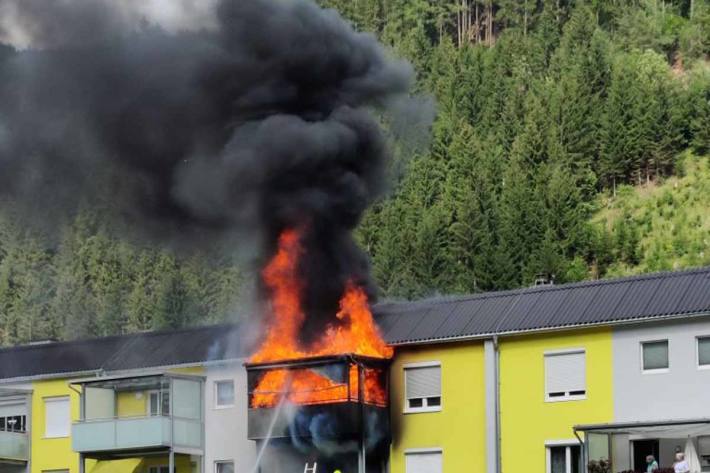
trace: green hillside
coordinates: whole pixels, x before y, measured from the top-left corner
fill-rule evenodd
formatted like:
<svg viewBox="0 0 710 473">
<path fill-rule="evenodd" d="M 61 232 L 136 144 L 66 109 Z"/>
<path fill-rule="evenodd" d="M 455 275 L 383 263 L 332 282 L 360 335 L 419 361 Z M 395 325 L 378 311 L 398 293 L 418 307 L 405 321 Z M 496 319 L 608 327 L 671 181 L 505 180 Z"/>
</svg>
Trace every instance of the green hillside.
<svg viewBox="0 0 710 473">
<path fill-rule="evenodd" d="M 619 188 L 616 196 L 604 195 L 599 197 L 599 210 L 593 218 L 593 223 L 607 230 L 611 245 L 617 249 L 608 258 L 607 275 L 614 276 L 710 265 L 710 158 L 687 154 L 682 157 L 677 166 L 677 175 L 668 178 L 661 182 L 637 187 L 623 186 Z"/>
</svg>

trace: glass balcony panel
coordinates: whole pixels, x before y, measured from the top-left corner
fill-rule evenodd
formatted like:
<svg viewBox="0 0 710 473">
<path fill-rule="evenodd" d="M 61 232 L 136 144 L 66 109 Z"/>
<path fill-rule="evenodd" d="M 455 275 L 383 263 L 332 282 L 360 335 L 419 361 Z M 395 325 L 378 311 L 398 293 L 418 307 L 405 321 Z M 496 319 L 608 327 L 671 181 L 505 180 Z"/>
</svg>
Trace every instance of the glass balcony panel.
<svg viewBox="0 0 710 473">
<path fill-rule="evenodd" d="M 173 415 L 178 418 L 186 419 L 201 420 L 201 382 L 177 378 L 173 380 Z"/>
<path fill-rule="evenodd" d="M 201 448 L 202 444 L 202 434 L 201 423 L 200 421 L 175 418 L 173 427 L 174 437 L 174 442 L 176 446 L 196 448 Z"/>
<path fill-rule="evenodd" d="M 91 387 L 86 387 L 84 391 L 85 401 L 85 420 L 106 419 L 112 419 L 115 415 L 116 398 L 114 389 L 110 389 Z"/>
<path fill-rule="evenodd" d="M 29 442 L 27 433 L 0 431 L 0 459 L 14 460 L 27 461 L 29 458 L 29 450 L 28 448 Z"/>
<path fill-rule="evenodd" d="M 165 446 L 170 445 L 170 417 L 148 417 L 146 418 L 120 419 L 101 421 L 82 422 L 74 424 L 72 432 L 73 449 L 78 452 L 84 452 Z"/>
</svg>

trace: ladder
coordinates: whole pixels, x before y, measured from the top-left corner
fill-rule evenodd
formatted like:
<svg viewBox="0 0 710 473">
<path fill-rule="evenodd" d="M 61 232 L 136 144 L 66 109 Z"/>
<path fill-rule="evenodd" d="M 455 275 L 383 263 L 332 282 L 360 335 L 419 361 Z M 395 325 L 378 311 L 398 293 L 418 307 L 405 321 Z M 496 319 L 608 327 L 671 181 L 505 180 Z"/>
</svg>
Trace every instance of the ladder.
<svg viewBox="0 0 710 473">
<path fill-rule="evenodd" d="M 312 466 L 309 466 L 309 464 L 307 461 L 304 468 L 304 473 L 317 473 L 317 462 L 314 462 Z"/>
</svg>

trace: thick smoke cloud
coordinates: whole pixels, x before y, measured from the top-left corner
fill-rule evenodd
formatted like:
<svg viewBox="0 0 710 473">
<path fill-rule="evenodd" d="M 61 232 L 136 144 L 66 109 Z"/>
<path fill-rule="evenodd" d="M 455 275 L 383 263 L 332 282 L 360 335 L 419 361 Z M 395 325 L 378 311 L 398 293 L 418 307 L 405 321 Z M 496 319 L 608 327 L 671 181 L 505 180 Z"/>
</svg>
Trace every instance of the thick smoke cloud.
<svg viewBox="0 0 710 473">
<path fill-rule="evenodd" d="M 124 227 L 174 245 L 209 246 L 236 235 L 241 243 L 260 242 L 253 252 L 267 259 L 282 228 L 304 224 L 308 227 L 303 272 L 309 283 L 305 301 L 311 327 L 320 327 L 319 316 L 332 315 L 346 279 L 353 277 L 367 285 L 367 263 L 349 234 L 368 205 L 381 193 L 386 154 L 385 140 L 372 109 L 388 111 L 409 90 L 413 74 L 409 64 L 391 58 L 372 35 L 355 32 L 337 13 L 305 0 L 235 0 L 218 2 L 171 1 L 181 14 L 166 10 L 162 0 L 0 0 L 0 69 L 0 198 L 11 199 L 42 220 L 52 221 L 71 214 L 82 202 L 110 202 Z"/>
</svg>

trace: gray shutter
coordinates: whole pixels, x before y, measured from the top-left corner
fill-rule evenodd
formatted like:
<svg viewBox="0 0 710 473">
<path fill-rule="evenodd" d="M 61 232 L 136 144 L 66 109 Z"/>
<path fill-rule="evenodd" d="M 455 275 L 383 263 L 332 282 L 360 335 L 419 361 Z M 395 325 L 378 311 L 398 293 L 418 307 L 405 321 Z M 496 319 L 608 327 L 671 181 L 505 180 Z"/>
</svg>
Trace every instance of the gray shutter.
<svg viewBox="0 0 710 473">
<path fill-rule="evenodd" d="M 586 391 L 586 364 L 584 352 L 545 355 L 546 385 L 546 393 L 568 393 L 574 391 Z"/>
<path fill-rule="evenodd" d="M 16 398 L 3 401 L 0 401 L 0 417 L 7 417 L 16 416 L 27 415 L 27 406 L 25 400 Z"/>
<path fill-rule="evenodd" d="M 406 384 L 406 395 L 407 399 L 418 398 L 437 397 L 441 396 L 441 366 L 432 366 L 429 367 L 405 368 Z"/>
<path fill-rule="evenodd" d="M 669 368 L 668 351 L 668 341 L 660 341 L 658 342 L 648 342 L 642 344 L 643 352 L 643 370 L 661 369 Z"/>
<path fill-rule="evenodd" d="M 405 455 L 406 459 L 406 473 L 442 473 L 442 454 L 439 452 L 433 452 L 429 453 L 409 453 Z"/>
</svg>

